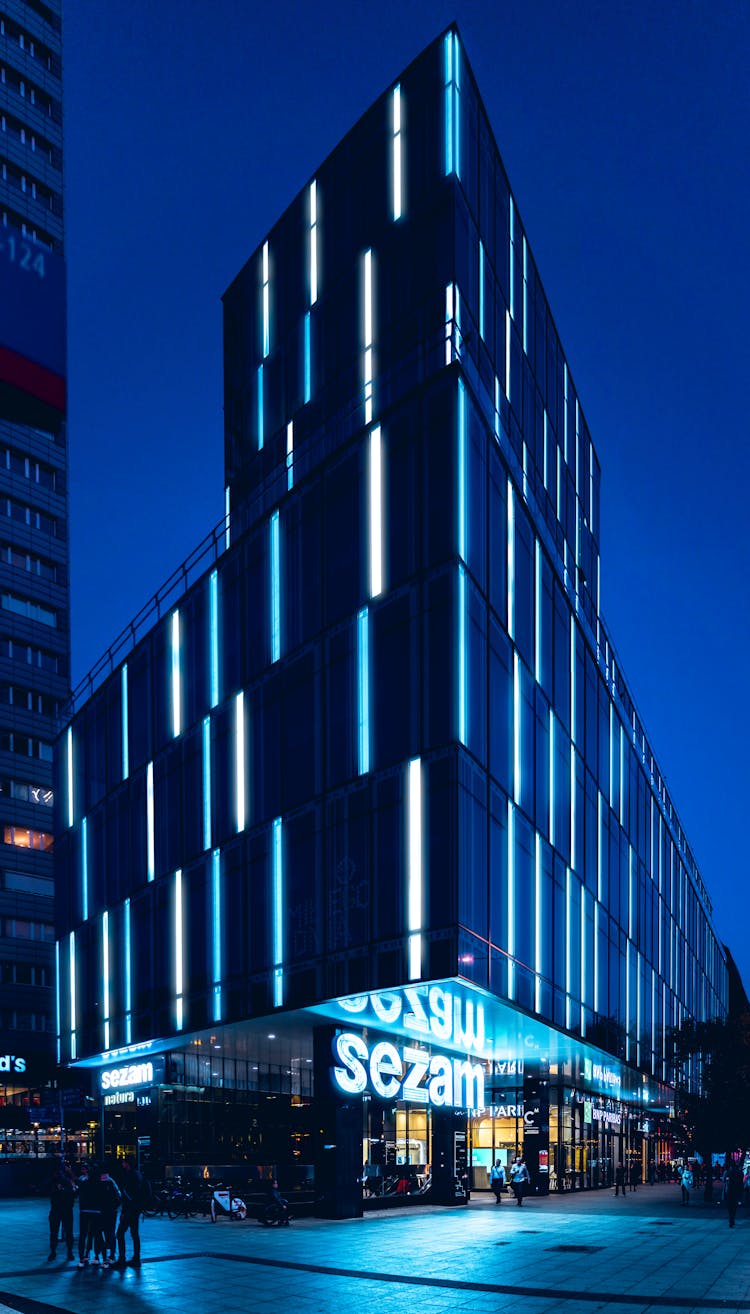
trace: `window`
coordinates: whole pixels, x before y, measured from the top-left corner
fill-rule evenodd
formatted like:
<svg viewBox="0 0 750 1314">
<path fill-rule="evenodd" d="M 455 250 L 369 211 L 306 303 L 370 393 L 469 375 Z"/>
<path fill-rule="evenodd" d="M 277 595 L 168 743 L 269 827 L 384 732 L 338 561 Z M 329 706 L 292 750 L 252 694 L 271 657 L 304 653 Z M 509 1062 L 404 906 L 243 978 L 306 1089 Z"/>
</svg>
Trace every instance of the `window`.
<svg viewBox="0 0 750 1314">
<path fill-rule="evenodd" d="M 11 825 L 4 827 L 4 843 L 16 847 L 41 851 L 51 851 L 53 847 L 53 837 L 51 833 Z"/>
<path fill-rule="evenodd" d="M 42 623 L 52 627 L 57 627 L 57 613 L 30 600 L 10 593 L 2 593 L 0 597 L 0 606 L 5 609 L 11 611 L 28 619 Z"/>
<path fill-rule="evenodd" d="M 3 877 L 3 886 L 5 890 L 22 893 L 29 893 L 51 898 L 54 894 L 54 882 L 51 878 L 20 872 L 6 870 Z"/>
</svg>

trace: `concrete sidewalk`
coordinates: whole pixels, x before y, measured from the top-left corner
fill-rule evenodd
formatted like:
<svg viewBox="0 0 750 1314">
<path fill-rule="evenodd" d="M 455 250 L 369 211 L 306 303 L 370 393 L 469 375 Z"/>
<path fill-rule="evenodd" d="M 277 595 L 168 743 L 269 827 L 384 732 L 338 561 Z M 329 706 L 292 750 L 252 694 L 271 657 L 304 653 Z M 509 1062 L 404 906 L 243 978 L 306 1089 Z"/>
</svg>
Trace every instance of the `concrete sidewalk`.
<svg viewBox="0 0 750 1314">
<path fill-rule="evenodd" d="M 358 1310 L 403 1314 L 419 1309 L 434 1314 L 462 1311 L 577 1314 L 581 1311 L 645 1311 L 750 1310 L 750 1210 L 740 1209 L 736 1229 L 729 1230 L 725 1208 L 694 1201 L 685 1209 L 677 1186 L 645 1187 L 616 1200 L 609 1190 L 525 1201 L 521 1209 L 507 1197 L 499 1208 L 490 1196 L 475 1197 L 468 1208 L 423 1208 L 368 1214 L 364 1219 L 335 1222 L 302 1219 L 283 1229 L 264 1229 L 254 1222 L 153 1219 L 142 1223 L 144 1265 L 140 1271 L 81 1270 L 67 1263 L 47 1264 L 47 1221 L 44 1201 L 0 1201 L 0 1307 L 28 1314 L 162 1314 L 226 1314 L 227 1309 L 321 1314 L 355 1305 Z"/>
</svg>

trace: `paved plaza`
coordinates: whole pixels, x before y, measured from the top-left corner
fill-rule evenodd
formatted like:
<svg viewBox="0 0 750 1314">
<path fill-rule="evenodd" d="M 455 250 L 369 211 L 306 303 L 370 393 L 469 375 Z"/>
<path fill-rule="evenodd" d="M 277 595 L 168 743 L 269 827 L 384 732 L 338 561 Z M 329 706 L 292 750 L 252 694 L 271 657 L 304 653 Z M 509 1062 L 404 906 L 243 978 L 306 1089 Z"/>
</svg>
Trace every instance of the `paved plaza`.
<svg viewBox="0 0 750 1314">
<path fill-rule="evenodd" d="M 48 1264 L 47 1204 L 42 1200 L 0 1201 L 0 1314 L 10 1310 L 30 1314 L 186 1314 L 269 1311 L 320 1314 L 354 1308 L 386 1314 L 513 1311 L 517 1314 L 671 1311 L 750 1310 L 750 1209 L 740 1209 L 735 1230 L 729 1230 L 725 1208 L 695 1200 L 682 1208 L 678 1186 L 644 1187 L 616 1200 L 610 1191 L 526 1201 L 522 1209 L 506 1198 L 499 1208 L 486 1196 L 475 1197 L 468 1208 L 420 1208 L 371 1214 L 360 1220 L 333 1222 L 301 1218 L 285 1229 L 265 1229 L 256 1222 L 150 1219 L 142 1223 L 143 1265 L 140 1271 L 86 1269 L 62 1262 Z"/>
</svg>

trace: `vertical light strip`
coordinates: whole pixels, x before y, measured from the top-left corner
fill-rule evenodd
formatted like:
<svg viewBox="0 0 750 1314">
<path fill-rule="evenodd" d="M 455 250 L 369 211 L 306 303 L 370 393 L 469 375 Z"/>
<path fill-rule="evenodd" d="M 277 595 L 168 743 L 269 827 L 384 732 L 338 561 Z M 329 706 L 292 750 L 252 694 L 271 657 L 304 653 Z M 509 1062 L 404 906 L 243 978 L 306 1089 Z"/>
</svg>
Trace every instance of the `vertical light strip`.
<svg viewBox="0 0 750 1314">
<path fill-rule="evenodd" d="M 571 612 L 570 625 L 570 692 L 571 742 L 576 743 L 577 692 L 576 683 L 576 630 L 575 621 Z"/>
<path fill-rule="evenodd" d="M 87 818 L 83 817 L 81 824 L 81 895 L 82 919 L 85 923 L 88 919 L 88 852 L 87 829 Z"/>
<path fill-rule="evenodd" d="M 565 460 L 568 464 L 568 369 L 567 364 L 564 360 L 563 365 L 563 446 Z"/>
<path fill-rule="evenodd" d="M 580 1016 L 581 1032 L 585 1037 L 586 1027 L 585 1013 L 586 999 L 586 970 L 587 966 L 586 943 L 586 892 L 585 887 L 581 882 L 580 891 L 581 908 L 580 913 L 580 940 L 581 944 L 580 963 L 580 988 L 581 1010 Z"/>
<path fill-rule="evenodd" d="M 515 208 L 512 195 L 509 196 L 509 312 L 511 319 L 515 321 L 515 262 L 514 258 L 515 238 Z"/>
<path fill-rule="evenodd" d="M 505 386 L 506 398 L 509 404 L 511 403 L 511 319 L 510 312 L 506 310 L 505 360 Z"/>
<path fill-rule="evenodd" d="M 244 691 L 240 691 L 235 697 L 235 744 L 236 830 L 238 834 L 245 829 L 246 820 L 245 737 Z"/>
<path fill-rule="evenodd" d="M 103 1015 L 104 1049 L 108 1051 L 110 1044 L 110 977 L 109 954 L 109 912 L 105 910 L 102 915 L 102 973 L 103 995 Z"/>
<path fill-rule="evenodd" d="M 549 761 L 548 765 L 549 775 L 549 836 L 550 844 L 554 849 L 555 845 L 555 756 L 556 749 L 555 740 L 555 716 L 551 706 L 549 712 Z"/>
<path fill-rule="evenodd" d="M 507 938 L 507 950 L 508 954 L 507 973 L 507 992 L 510 999 L 514 999 L 514 965 L 515 943 L 515 856 L 514 811 L 513 802 L 508 798 L 508 824 L 507 828 L 508 838 L 508 871 L 507 916 L 508 921 Z"/>
<path fill-rule="evenodd" d="M 129 774 L 129 717 L 128 694 L 128 666 L 125 662 L 121 669 L 121 727 L 122 749 L 122 780 L 127 779 Z"/>
<path fill-rule="evenodd" d="M 394 222 L 402 218 L 402 139 L 401 94 L 400 84 L 397 84 L 393 91 L 392 102 L 392 122 L 393 130 L 392 153 L 392 215 Z"/>
<path fill-rule="evenodd" d="M 370 660 L 369 647 L 369 613 L 366 607 L 359 611 L 357 621 L 358 710 L 358 766 L 360 775 L 368 774 L 370 768 L 370 679 L 369 664 Z"/>
<path fill-rule="evenodd" d="M 314 305 L 318 297 L 318 262 L 317 239 L 317 183 L 314 179 L 309 187 L 310 227 L 309 231 L 310 251 L 310 306 Z"/>
<path fill-rule="evenodd" d="M 527 281 L 527 244 L 526 237 L 522 237 L 523 286 L 523 345 L 524 353 L 528 354 L 528 304 Z"/>
<path fill-rule="evenodd" d="M 507 567 L 508 571 L 507 586 L 507 625 L 509 638 L 514 641 L 515 633 L 515 526 L 514 493 L 513 486 L 509 478 L 507 484 Z"/>
<path fill-rule="evenodd" d="M 215 849 L 212 854 L 212 958 L 213 968 L 212 972 L 213 980 L 213 1022 L 221 1021 L 222 1009 L 221 987 L 222 971 L 221 948 L 221 920 L 222 916 L 221 897 L 221 859 L 220 850 Z"/>
<path fill-rule="evenodd" d="M 633 887 L 633 850 L 630 844 L 628 850 L 628 934 L 629 938 L 634 939 L 634 910 Z"/>
<path fill-rule="evenodd" d="M 571 887 L 571 871 L 566 867 L 565 893 L 566 903 L 565 934 L 565 954 L 566 1026 L 569 1030 L 571 1024 L 571 996 L 572 974 L 572 910 Z"/>
<path fill-rule="evenodd" d="M 548 491 L 548 460 L 549 454 L 548 450 L 549 444 L 549 431 L 548 414 L 546 408 L 543 409 L 543 452 L 542 471 L 544 488 Z"/>
<path fill-rule="evenodd" d="M 465 563 L 467 559 L 467 509 L 466 505 L 467 483 L 467 472 L 466 468 L 467 456 L 466 431 L 466 395 L 463 381 L 459 379 L 458 386 L 457 479 L 457 515 L 458 555 Z"/>
<path fill-rule="evenodd" d="M 496 439 L 499 439 L 500 431 L 500 385 L 499 378 L 495 374 L 494 385 L 494 432 Z"/>
<path fill-rule="evenodd" d="M 289 421 L 287 425 L 286 448 L 287 487 L 290 491 L 293 486 L 293 467 L 294 445 L 293 421 Z"/>
<path fill-rule="evenodd" d="M 271 660 L 274 664 L 280 659 L 281 653 L 281 575 L 280 552 L 280 529 L 279 512 L 277 508 L 272 514 L 270 520 L 270 561 L 271 587 L 270 591 L 271 611 Z"/>
<path fill-rule="evenodd" d="M 230 488 L 227 484 L 225 488 L 225 550 L 229 550 L 230 544 Z"/>
<path fill-rule="evenodd" d="M 603 856 L 602 849 L 603 843 L 602 810 L 602 790 L 596 790 L 596 897 L 598 897 L 599 903 L 603 903 L 603 897 L 602 874 L 603 876 L 602 863 Z"/>
<path fill-rule="evenodd" d="M 184 990 L 184 964 L 182 872 L 180 868 L 175 872 L 174 881 L 174 939 L 175 969 L 175 1025 L 177 1030 L 182 1030 L 184 1019 L 183 994 Z"/>
<path fill-rule="evenodd" d="M 422 939 L 421 932 L 423 917 L 423 820 L 421 759 L 417 757 L 408 762 L 407 790 L 408 862 L 407 914 L 409 938 L 408 943 L 408 975 L 410 980 L 420 979 L 422 972 Z"/>
<path fill-rule="evenodd" d="M 459 562 L 458 571 L 458 661 L 457 666 L 458 688 L 458 738 L 461 745 L 467 746 L 467 723 L 468 701 L 467 676 L 467 610 L 466 573 L 463 564 Z"/>
<path fill-rule="evenodd" d="M 125 1042 L 130 1045 L 132 1039 L 131 1028 L 132 998 L 131 934 L 131 913 L 130 898 L 126 898 L 124 902 L 124 959 L 125 1009 Z"/>
<path fill-rule="evenodd" d="M 454 33 L 453 40 L 453 72 L 454 84 L 453 93 L 454 105 L 453 120 L 454 142 L 454 159 L 456 176 L 460 179 L 461 175 L 460 128 L 460 99 L 459 95 L 461 83 L 460 50 L 458 36 Z"/>
<path fill-rule="evenodd" d="M 445 173 L 447 177 L 454 171 L 454 128 L 453 79 L 453 35 L 449 31 L 444 40 L 444 121 L 445 143 Z"/>
<path fill-rule="evenodd" d="M 577 870 L 576 833 L 576 771 L 575 748 L 571 741 L 570 750 L 570 794 L 571 798 L 570 821 L 571 829 L 570 852 L 570 863 L 573 870 Z"/>
<path fill-rule="evenodd" d="M 61 996 L 60 973 L 60 941 L 55 941 L 55 1005 L 56 1027 L 56 1052 L 58 1065 L 61 1061 Z"/>
<path fill-rule="evenodd" d="M 535 538 L 535 609 L 534 646 L 535 679 L 537 683 L 541 685 L 542 675 L 542 648 L 541 619 L 542 615 L 541 606 L 542 584 L 541 555 L 541 548 L 538 538 Z"/>
<path fill-rule="evenodd" d="M 372 250 L 368 249 L 364 254 L 363 263 L 363 392 L 365 411 L 365 424 L 371 424 L 373 412 L 373 287 Z"/>
<path fill-rule="evenodd" d="M 636 951 L 636 1057 L 636 1063 L 640 1065 L 641 1057 L 642 1024 L 641 1021 L 642 1008 L 641 973 L 641 956 L 639 951 Z"/>
<path fill-rule="evenodd" d="M 180 615 L 178 608 L 172 613 L 170 630 L 171 638 L 171 683 L 172 705 L 172 733 L 174 738 L 179 737 L 181 730 L 181 652 Z"/>
<path fill-rule="evenodd" d="M 521 706 L 519 657 L 517 652 L 514 648 L 513 683 L 513 724 L 514 800 L 516 804 L 520 804 L 521 784 Z"/>
<path fill-rule="evenodd" d="M 210 849 L 212 841 L 211 832 L 212 810 L 211 748 L 211 718 L 207 716 L 203 719 L 202 730 L 203 772 L 203 850 Z"/>
<path fill-rule="evenodd" d="M 257 447 L 259 451 L 263 449 L 264 445 L 264 368 L 262 363 L 258 366 L 257 373 Z"/>
<path fill-rule="evenodd" d="M 68 826 L 72 827 L 74 823 L 74 795 L 73 772 L 73 741 L 72 726 L 68 726 L 66 738 L 67 780 Z"/>
<path fill-rule="evenodd" d="M 614 706 L 610 697 L 609 702 L 609 807 L 614 810 Z"/>
<path fill-rule="evenodd" d="M 535 974 L 535 1013 L 541 1013 L 542 977 L 542 890 L 541 867 L 541 836 L 537 830 L 535 836 Z"/>
<path fill-rule="evenodd" d="M 479 243 L 479 331 L 481 339 L 485 339 L 485 253 L 483 244 L 480 238 Z"/>
<path fill-rule="evenodd" d="M 450 365 L 453 358 L 453 330 L 454 308 L 454 285 L 450 283 L 446 285 L 445 296 L 445 366 Z"/>
<path fill-rule="evenodd" d="M 594 1011 L 598 1016 L 599 1010 L 599 905 L 598 900 L 594 899 Z"/>
<path fill-rule="evenodd" d="M 77 1056 L 77 1045 L 76 1041 L 77 1021 L 76 976 L 75 932 L 71 931 L 69 937 L 69 988 L 70 1010 L 70 1060 L 75 1060 Z"/>
<path fill-rule="evenodd" d="M 220 696 L 219 681 L 219 661 L 218 572 L 215 568 L 211 573 L 209 579 L 209 632 L 210 654 L 210 705 L 212 709 L 218 706 Z"/>
<path fill-rule="evenodd" d="M 382 450 L 381 429 L 378 424 L 370 431 L 369 448 L 369 516 L 370 546 L 370 597 L 374 598 L 380 595 L 383 590 L 383 503 Z"/>
<path fill-rule="evenodd" d="M 284 915 L 283 846 L 282 823 L 281 816 L 273 820 L 273 946 L 274 954 L 273 997 L 274 1007 L 281 1007 L 284 1001 L 283 997 Z"/>
<path fill-rule="evenodd" d="M 154 786 L 153 763 L 152 761 L 147 764 L 146 779 L 147 840 L 147 880 L 150 882 L 154 880 L 155 872 L 155 829 L 154 806 Z"/>
<path fill-rule="evenodd" d="M 589 441 L 589 526 L 593 537 L 594 534 L 594 460 L 593 445 Z"/>
<path fill-rule="evenodd" d="M 270 287 L 269 264 L 269 248 L 267 240 L 263 245 L 262 254 L 262 301 L 263 323 L 263 358 L 268 357 L 270 349 Z"/>
<path fill-rule="evenodd" d="M 311 350 L 311 314 L 309 310 L 305 315 L 304 322 L 304 395 L 303 399 L 305 404 L 309 403 L 311 399 L 311 381 L 312 373 Z"/>
<path fill-rule="evenodd" d="M 578 399 L 576 397 L 575 402 L 575 485 L 577 498 L 580 498 L 580 489 L 579 485 L 580 473 L 580 416 Z"/>
</svg>

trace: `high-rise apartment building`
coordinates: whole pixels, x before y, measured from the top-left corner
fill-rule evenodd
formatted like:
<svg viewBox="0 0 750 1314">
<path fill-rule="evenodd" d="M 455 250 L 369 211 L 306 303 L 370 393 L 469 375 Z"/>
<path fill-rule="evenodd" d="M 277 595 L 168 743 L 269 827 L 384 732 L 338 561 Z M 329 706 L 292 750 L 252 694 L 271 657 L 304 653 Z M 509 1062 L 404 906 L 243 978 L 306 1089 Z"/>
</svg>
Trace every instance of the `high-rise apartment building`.
<svg viewBox="0 0 750 1314">
<path fill-rule="evenodd" d="M 458 1168 L 486 1186 L 489 1163 L 524 1148 L 536 1190 L 606 1185 L 622 1159 L 639 1168 L 671 1149 L 669 1030 L 684 1018 L 723 1016 L 727 1003 L 727 967 L 700 875 L 603 623 L 599 603 L 600 469 L 581 402 L 459 34 L 451 28 L 405 71 L 328 157 L 258 247 L 225 295 L 226 519 L 86 682 L 59 743 L 58 1021 L 62 1060 L 95 1070 L 107 1148 L 135 1150 L 142 1137 L 162 1163 L 243 1165 L 311 1178 L 326 1210 L 347 1215 L 395 1186 L 449 1200 Z"/>
<path fill-rule="evenodd" d="M 61 0 L 0 0 L 0 842 L 0 1096 L 8 1096 L 16 1086 L 42 1085 L 54 1067 L 53 745 L 58 717 L 69 690 L 69 635 L 65 396 L 65 286 L 62 162 Z"/>
</svg>

